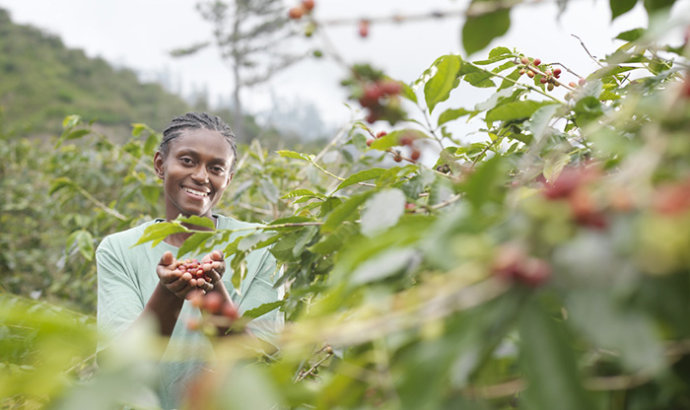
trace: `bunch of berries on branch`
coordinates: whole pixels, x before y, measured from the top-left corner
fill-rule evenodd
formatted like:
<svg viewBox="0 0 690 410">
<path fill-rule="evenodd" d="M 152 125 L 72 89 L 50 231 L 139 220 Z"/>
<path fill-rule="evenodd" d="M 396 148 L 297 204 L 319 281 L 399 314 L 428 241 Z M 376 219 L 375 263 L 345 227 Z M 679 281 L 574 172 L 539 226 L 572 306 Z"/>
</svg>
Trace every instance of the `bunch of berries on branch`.
<svg viewBox="0 0 690 410">
<path fill-rule="evenodd" d="M 532 60 L 524 56 L 520 58 L 519 74 L 521 75 L 526 74 L 529 78 L 537 80 L 542 84 L 550 91 L 559 86 L 560 84 L 558 80 L 560 77 L 562 70 L 559 68 L 552 69 L 551 67 L 545 69 L 542 76 L 542 73 L 538 68 L 541 64 L 541 60 L 537 58 Z"/>
<path fill-rule="evenodd" d="M 342 81 L 341 84 L 350 88 L 350 98 L 357 101 L 367 111 L 366 122 L 373 123 L 379 120 L 386 120 L 392 125 L 406 117 L 405 113 L 401 106 L 400 94 L 403 90 L 403 86 L 397 81 L 385 77 L 381 71 L 374 69 L 367 64 L 353 66 L 351 71 L 352 75 L 351 77 Z"/>
</svg>

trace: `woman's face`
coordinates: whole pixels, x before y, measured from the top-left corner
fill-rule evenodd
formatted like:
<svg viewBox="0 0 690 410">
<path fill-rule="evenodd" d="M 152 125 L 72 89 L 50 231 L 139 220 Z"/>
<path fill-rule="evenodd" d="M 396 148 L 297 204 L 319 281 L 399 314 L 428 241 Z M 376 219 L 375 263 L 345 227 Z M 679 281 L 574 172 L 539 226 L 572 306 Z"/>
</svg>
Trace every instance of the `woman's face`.
<svg viewBox="0 0 690 410">
<path fill-rule="evenodd" d="M 166 219 L 173 219 L 180 215 L 189 216 L 194 215 L 211 217 L 212 208 L 217 204 L 232 178 L 230 171 L 232 164 L 235 159 L 230 145 L 225 138 L 219 132 L 205 129 L 190 129 L 182 132 L 180 136 L 170 141 L 167 154 L 164 158 L 160 153 L 156 153 L 154 160 L 154 166 L 157 174 L 163 180 L 166 211 Z"/>
</svg>

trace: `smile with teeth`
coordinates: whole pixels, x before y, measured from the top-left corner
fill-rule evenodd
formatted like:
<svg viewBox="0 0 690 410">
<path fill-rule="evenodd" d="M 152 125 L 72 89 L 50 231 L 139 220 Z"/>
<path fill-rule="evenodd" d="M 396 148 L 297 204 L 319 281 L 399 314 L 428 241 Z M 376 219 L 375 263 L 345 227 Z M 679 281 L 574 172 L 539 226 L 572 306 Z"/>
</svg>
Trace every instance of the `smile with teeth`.
<svg viewBox="0 0 690 410">
<path fill-rule="evenodd" d="M 186 187 L 183 187 L 183 190 L 186 192 L 191 194 L 195 196 L 202 197 L 207 197 L 209 194 L 209 192 L 207 192 L 201 191 Z"/>
</svg>

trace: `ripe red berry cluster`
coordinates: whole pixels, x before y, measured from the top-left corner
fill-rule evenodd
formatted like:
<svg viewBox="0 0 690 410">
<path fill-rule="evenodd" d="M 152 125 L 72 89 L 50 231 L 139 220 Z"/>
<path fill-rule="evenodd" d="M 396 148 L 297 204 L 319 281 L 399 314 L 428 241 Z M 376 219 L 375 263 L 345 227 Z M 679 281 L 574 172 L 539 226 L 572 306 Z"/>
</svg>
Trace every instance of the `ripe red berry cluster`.
<svg viewBox="0 0 690 410">
<path fill-rule="evenodd" d="M 239 318 L 239 312 L 235 304 L 229 301 L 224 301 L 220 293 L 216 292 L 211 292 L 207 294 L 203 294 L 200 290 L 191 294 L 189 298 L 191 305 L 213 315 L 219 315 L 225 317 L 228 321 L 233 322 Z M 199 328 L 199 323 L 194 321 L 190 321 L 187 326 L 192 330 L 195 330 Z"/>
<path fill-rule="evenodd" d="M 410 133 L 402 135 L 399 139 L 399 144 L 402 146 L 406 146 L 410 148 L 410 159 L 415 162 L 420 158 L 421 154 L 420 150 L 415 143 L 417 139 L 415 135 Z"/>
<path fill-rule="evenodd" d="M 306 14 L 311 13 L 315 6 L 315 0 L 302 0 L 300 4 L 289 9 L 288 11 L 288 15 L 291 19 L 298 20 L 302 18 Z"/>
<path fill-rule="evenodd" d="M 392 125 L 401 120 L 406 116 L 401 106 L 400 95 L 403 89 L 402 85 L 397 81 L 385 77 L 381 71 L 373 69 L 370 65 L 355 65 L 352 69 L 352 76 L 341 83 L 342 85 L 350 87 L 350 98 L 357 100 L 362 107 L 367 111 L 366 122 L 373 123 L 379 120 L 386 120 Z"/>
<path fill-rule="evenodd" d="M 207 276 L 200 262 L 196 259 L 185 259 L 178 262 L 176 269 L 180 271 L 184 274 L 185 272 L 189 272 L 193 278 L 198 279 L 203 279 L 208 282 L 211 283 L 211 278 Z"/>
<path fill-rule="evenodd" d="M 593 166 L 566 167 L 553 181 L 544 184 L 543 195 L 550 200 L 567 200 L 570 206 L 573 219 L 580 225 L 603 229 L 608 225 L 603 211 L 596 201 L 587 185 L 589 182 L 593 181 L 599 177 L 599 169 Z"/>
<path fill-rule="evenodd" d="M 551 268 L 548 262 L 538 258 L 528 256 L 520 246 L 512 244 L 507 244 L 498 248 L 492 264 L 492 272 L 498 277 L 504 280 L 520 283 L 533 287 L 537 287 L 545 283 L 551 277 Z"/>
<path fill-rule="evenodd" d="M 537 58 L 531 61 L 526 57 L 522 56 L 520 61 L 523 65 L 520 65 L 519 74 L 521 75 L 525 74 L 530 78 L 537 78 L 541 84 L 545 84 L 546 88 L 551 91 L 560 85 L 559 80 L 562 70 L 558 68 L 551 69 L 550 67 L 543 71 L 544 75 L 531 69 L 530 65 L 535 67 L 535 68 L 541 65 L 541 60 Z"/>
</svg>

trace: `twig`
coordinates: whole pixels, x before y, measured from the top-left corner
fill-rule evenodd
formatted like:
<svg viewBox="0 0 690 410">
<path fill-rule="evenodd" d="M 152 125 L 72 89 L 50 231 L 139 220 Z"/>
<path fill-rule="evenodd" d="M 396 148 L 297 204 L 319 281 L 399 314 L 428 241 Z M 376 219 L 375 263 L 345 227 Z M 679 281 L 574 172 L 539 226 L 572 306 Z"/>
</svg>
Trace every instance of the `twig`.
<svg viewBox="0 0 690 410">
<path fill-rule="evenodd" d="M 313 374 L 313 373 L 322 363 L 328 359 L 333 355 L 333 351 L 332 350 L 328 350 L 325 356 L 314 364 L 311 368 L 306 371 L 301 371 L 296 380 L 296 382 L 302 381 L 305 378 L 309 375 Z"/>
<path fill-rule="evenodd" d="M 574 34 L 570 35 L 577 39 L 582 47 L 591 59 L 598 65 L 602 68 L 606 67 L 605 66 L 599 62 L 599 61 L 596 57 L 592 55 L 580 37 Z"/>
<path fill-rule="evenodd" d="M 370 17 L 365 17 L 371 23 L 397 23 L 431 20 L 436 20 L 444 18 L 469 17 L 477 17 L 503 10 L 506 10 L 518 5 L 538 5 L 545 0 L 534 0 L 530 1 L 520 0 L 505 0 L 503 1 L 481 2 L 473 3 L 465 9 L 455 10 L 435 11 L 405 15 L 397 14 L 388 16 Z M 321 20 L 322 23 L 333 26 L 342 25 L 349 25 L 356 24 L 364 18 L 358 17 L 356 18 L 342 18 Z"/>
</svg>

